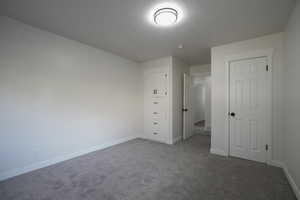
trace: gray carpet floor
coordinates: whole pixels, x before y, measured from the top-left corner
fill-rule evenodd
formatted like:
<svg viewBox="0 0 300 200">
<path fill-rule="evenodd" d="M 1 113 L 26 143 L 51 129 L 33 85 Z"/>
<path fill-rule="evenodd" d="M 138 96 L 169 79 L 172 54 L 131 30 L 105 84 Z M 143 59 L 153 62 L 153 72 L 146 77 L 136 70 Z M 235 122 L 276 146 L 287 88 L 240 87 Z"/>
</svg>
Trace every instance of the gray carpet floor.
<svg viewBox="0 0 300 200">
<path fill-rule="evenodd" d="M 296 200 L 291 188 L 281 169 L 254 162 L 233 158 L 227 158 L 209 154 L 209 136 L 194 136 L 188 140 L 172 146 L 140 139 L 133 140 L 104 150 L 98 151 L 45 168 L 10 179 L 0 183 L 0 200 L 6 200 L 122 200 Z"/>
</svg>

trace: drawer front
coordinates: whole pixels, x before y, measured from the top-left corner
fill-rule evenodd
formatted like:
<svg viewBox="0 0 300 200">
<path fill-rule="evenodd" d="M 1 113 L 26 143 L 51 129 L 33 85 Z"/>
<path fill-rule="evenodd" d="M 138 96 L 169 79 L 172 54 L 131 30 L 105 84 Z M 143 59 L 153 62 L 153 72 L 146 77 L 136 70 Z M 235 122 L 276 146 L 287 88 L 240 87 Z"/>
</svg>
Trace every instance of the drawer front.
<svg viewBox="0 0 300 200">
<path fill-rule="evenodd" d="M 155 109 L 152 113 L 152 118 L 154 121 L 161 120 L 163 117 L 163 113 L 159 111 L 155 111 Z"/>
<path fill-rule="evenodd" d="M 153 120 L 151 127 L 151 129 L 154 133 L 156 131 L 157 132 L 161 132 L 162 131 L 161 124 L 157 121 Z"/>
<path fill-rule="evenodd" d="M 164 106 L 164 102 L 162 101 L 153 100 L 152 99 L 151 104 L 149 107 L 149 112 L 150 112 L 149 114 L 151 115 L 151 119 L 152 119 L 157 121 L 158 120 L 166 120 L 166 108 Z"/>
<path fill-rule="evenodd" d="M 156 136 L 160 137 L 161 136 L 159 131 L 152 131 L 153 136 L 155 137 Z M 157 139 L 158 139 L 158 138 L 157 137 Z"/>
<path fill-rule="evenodd" d="M 161 122 L 157 120 L 149 120 L 147 124 L 147 129 L 146 127 L 148 137 L 151 139 L 162 142 L 165 142 L 165 133 L 163 124 L 159 123 Z"/>
<path fill-rule="evenodd" d="M 151 104 L 152 104 L 153 107 L 157 107 L 161 105 L 161 101 L 153 99 Z"/>
<path fill-rule="evenodd" d="M 157 141 L 162 142 L 166 142 L 168 137 L 168 116 L 167 109 L 168 111 L 167 103 L 168 99 L 164 98 L 150 98 L 145 107 L 145 131 L 146 133 L 148 138 Z"/>
</svg>

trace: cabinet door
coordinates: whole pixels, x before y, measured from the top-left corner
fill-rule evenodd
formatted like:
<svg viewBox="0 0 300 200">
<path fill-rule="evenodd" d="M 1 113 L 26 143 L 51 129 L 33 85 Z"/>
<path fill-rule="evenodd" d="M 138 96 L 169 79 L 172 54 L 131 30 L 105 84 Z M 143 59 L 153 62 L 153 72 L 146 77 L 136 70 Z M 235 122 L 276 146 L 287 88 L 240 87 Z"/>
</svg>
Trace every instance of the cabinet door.
<svg viewBox="0 0 300 200">
<path fill-rule="evenodd" d="M 168 83 L 167 74 L 165 73 L 161 73 L 155 73 L 151 74 L 150 80 L 151 84 L 149 86 L 149 91 L 148 91 L 151 95 L 152 98 L 159 98 L 167 96 L 168 91 L 167 90 Z"/>
</svg>

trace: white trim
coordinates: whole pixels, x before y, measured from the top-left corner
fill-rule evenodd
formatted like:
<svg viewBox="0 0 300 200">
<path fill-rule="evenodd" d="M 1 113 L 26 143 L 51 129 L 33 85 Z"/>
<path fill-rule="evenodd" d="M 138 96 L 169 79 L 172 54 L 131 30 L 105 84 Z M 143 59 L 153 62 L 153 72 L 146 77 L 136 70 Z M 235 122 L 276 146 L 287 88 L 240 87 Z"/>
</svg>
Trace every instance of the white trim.
<svg viewBox="0 0 300 200">
<path fill-rule="evenodd" d="M 297 199 L 300 200 L 300 190 L 296 184 L 296 183 L 290 173 L 287 166 L 285 165 L 283 165 L 283 169 L 286 176 L 294 192 Z"/>
<path fill-rule="evenodd" d="M 69 154 L 57 157 L 47 160 L 39 162 L 20 168 L 18 168 L 10 170 L 0 173 L 0 181 L 2 181 L 19 175 L 23 174 L 42 168 L 61 162 L 80 156 L 96 151 L 104 149 L 118 144 L 126 142 L 130 140 L 135 139 L 138 137 L 136 136 L 128 136 L 126 137 L 109 141 L 103 143 L 99 145 L 83 150 Z"/>
<path fill-rule="evenodd" d="M 192 111 L 191 102 L 191 77 L 189 73 L 184 73 L 183 76 L 183 91 L 182 95 L 183 99 L 183 106 L 189 109 L 189 111 L 187 112 L 183 112 L 183 118 L 182 116 L 183 126 L 183 140 L 185 140 L 192 136 L 193 134 L 193 127 L 191 122 L 192 116 L 191 109 Z"/>
<path fill-rule="evenodd" d="M 170 58 L 170 64 L 168 67 L 168 76 L 167 74 L 168 82 L 168 87 L 167 92 L 169 104 L 169 108 L 168 119 L 169 129 L 167 141 L 165 141 L 165 143 L 170 144 L 172 144 L 173 136 L 173 101 L 173 83 L 174 79 L 173 72 L 173 65 L 174 59 L 171 55 Z"/>
<path fill-rule="evenodd" d="M 269 164 L 270 165 L 281 168 L 284 168 L 284 163 L 280 161 L 276 160 L 271 160 Z"/>
<path fill-rule="evenodd" d="M 267 63 L 269 68 L 268 79 L 267 84 L 268 82 L 268 88 L 269 94 L 267 98 L 268 98 L 267 102 L 271 102 L 268 106 L 268 121 L 267 123 L 269 124 L 267 134 L 268 134 L 267 139 L 268 144 L 269 146 L 269 150 L 267 153 L 266 163 L 271 165 L 272 155 L 272 104 L 273 106 L 272 99 L 272 71 L 273 55 L 274 49 L 267 49 L 263 50 L 258 50 L 241 54 L 233 55 L 225 57 L 226 72 L 227 94 L 227 98 L 226 96 L 227 102 L 226 114 L 227 118 L 227 127 L 225 130 L 225 140 L 226 156 L 230 156 L 230 138 L 229 140 L 230 135 L 229 116 L 228 114 L 230 110 L 229 109 L 230 102 L 229 91 L 229 81 L 230 83 L 229 76 L 229 72 L 230 62 L 234 61 L 247 59 L 252 58 L 267 57 Z"/>
<path fill-rule="evenodd" d="M 298 200 L 300 200 L 300 190 L 296 184 L 296 183 L 293 178 L 288 169 L 288 168 L 284 162 L 276 160 L 271 160 L 271 162 L 269 164 L 276 167 L 282 168 L 287 179 L 289 183 L 292 188 L 295 195 Z"/>
<path fill-rule="evenodd" d="M 218 149 L 211 148 L 210 151 L 211 154 L 214 154 L 222 156 L 228 156 L 226 152 L 222 150 Z"/>
</svg>

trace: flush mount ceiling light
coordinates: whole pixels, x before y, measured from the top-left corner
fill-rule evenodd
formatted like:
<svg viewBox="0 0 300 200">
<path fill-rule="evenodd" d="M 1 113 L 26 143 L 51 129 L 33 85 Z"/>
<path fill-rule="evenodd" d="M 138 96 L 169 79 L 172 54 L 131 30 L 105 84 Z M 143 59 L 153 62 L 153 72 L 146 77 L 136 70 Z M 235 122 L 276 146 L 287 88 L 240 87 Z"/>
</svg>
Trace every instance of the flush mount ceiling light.
<svg viewBox="0 0 300 200">
<path fill-rule="evenodd" d="M 183 9 L 177 4 L 173 2 L 167 2 L 159 4 L 158 4 L 152 7 L 147 15 L 147 18 L 149 22 L 153 25 L 161 27 L 168 27 L 173 26 L 179 24 L 179 22 L 181 22 L 184 16 L 183 13 Z"/>
<path fill-rule="evenodd" d="M 159 25 L 162 26 L 169 26 L 176 23 L 178 18 L 178 13 L 175 9 L 171 8 L 163 8 L 159 9 L 155 12 L 153 18 L 154 16 L 154 22 Z"/>
</svg>

